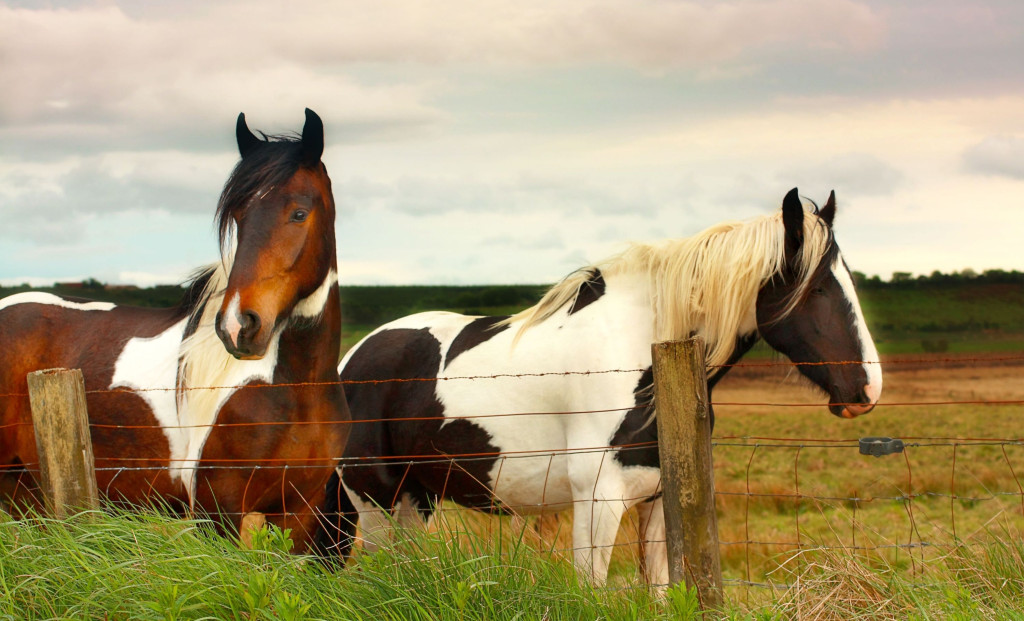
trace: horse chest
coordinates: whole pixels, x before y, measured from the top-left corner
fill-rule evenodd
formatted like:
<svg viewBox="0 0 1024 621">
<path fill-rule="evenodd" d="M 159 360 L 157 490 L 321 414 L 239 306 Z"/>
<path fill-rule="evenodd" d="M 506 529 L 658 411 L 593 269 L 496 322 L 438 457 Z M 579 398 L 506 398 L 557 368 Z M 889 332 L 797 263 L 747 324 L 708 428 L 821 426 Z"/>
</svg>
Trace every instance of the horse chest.
<svg viewBox="0 0 1024 621">
<path fill-rule="evenodd" d="M 190 497 L 194 496 L 195 472 L 220 410 L 237 391 L 237 387 L 255 381 L 272 382 L 277 355 L 269 355 L 260 360 L 242 361 L 231 359 L 218 348 L 213 348 L 204 361 L 223 359 L 219 373 L 209 375 L 208 385 L 187 387 L 179 398 L 179 354 L 188 319 L 183 319 L 155 336 L 131 338 L 126 342 L 115 363 L 110 389 L 128 389 L 144 401 L 167 441 L 170 480 L 180 482 Z"/>
</svg>

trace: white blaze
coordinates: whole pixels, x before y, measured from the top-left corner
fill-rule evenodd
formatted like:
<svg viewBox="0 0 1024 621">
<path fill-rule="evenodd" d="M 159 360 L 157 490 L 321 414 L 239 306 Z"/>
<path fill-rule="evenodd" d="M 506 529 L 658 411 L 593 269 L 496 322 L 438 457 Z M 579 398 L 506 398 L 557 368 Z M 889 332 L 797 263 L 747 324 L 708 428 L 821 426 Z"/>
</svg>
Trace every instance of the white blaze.
<svg viewBox="0 0 1024 621">
<path fill-rule="evenodd" d="M 232 345 L 237 346 L 238 342 L 238 334 L 241 328 L 238 318 L 240 302 L 240 294 L 236 292 L 224 313 L 222 320 L 222 330 L 230 336 Z"/>
<path fill-rule="evenodd" d="M 866 395 L 872 404 L 876 404 L 882 392 L 882 374 L 878 353 L 863 316 L 853 281 L 840 256 L 839 255 L 832 267 L 833 274 L 853 308 L 854 318 L 862 349 L 861 358 L 868 382 L 865 388 Z"/>
</svg>

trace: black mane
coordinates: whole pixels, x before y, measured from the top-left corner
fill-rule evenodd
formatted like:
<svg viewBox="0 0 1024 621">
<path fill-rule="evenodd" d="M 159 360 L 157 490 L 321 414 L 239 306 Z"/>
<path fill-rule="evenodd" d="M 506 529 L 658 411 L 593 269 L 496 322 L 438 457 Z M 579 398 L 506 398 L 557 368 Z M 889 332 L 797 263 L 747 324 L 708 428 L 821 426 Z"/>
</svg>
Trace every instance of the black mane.
<svg viewBox="0 0 1024 621">
<path fill-rule="evenodd" d="M 186 289 L 177 306 L 178 313 L 189 318 L 184 334 L 186 336 L 191 335 L 197 328 L 202 315 L 202 310 L 208 298 L 207 287 L 216 270 L 216 265 L 197 269 L 182 286 Z"/>
<path fill-rule="evenodd" d="M 248 205 L 251 198 L 259 191 L 265 191 L 274 186 L 282 184 L 295 175 L 301 165 L 303 152 L 301 136 L 291 135 L 268 136 L 263 134 L 265 141 L 255 150 L 239 161 L 226 183 L 219 200 L 215 217 L 219 238 L 222 244 L 226 239 L 233 220 L 241 216 Z"/>
</svg>

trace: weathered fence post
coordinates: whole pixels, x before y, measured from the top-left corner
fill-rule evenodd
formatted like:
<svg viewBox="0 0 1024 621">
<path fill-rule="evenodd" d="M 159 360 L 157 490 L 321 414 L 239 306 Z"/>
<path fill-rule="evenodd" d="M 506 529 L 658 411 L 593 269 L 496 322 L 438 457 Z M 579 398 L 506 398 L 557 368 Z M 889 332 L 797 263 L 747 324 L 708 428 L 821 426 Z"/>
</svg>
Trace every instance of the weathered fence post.
<svg viewBox="0 0 1024 621">
<path fill-rule="evenodd" d="M 83 377 L 80 370 L 50 369 L 28 373 L 27 378 L 30 402 L 39 459 L 40 481 L 48 513 L 55 518 L 62 519 L 75 510 L 98 509 L 98 495 L 91 438 L 89 430 Z"/>
<path fill-rule="evenodd" d="M 684 580 L 689 587 L 697 588 L 703 609 L 721 608 L 723 602 L 722 583 L 712 460 L 710 417 L 707 391 L 705 348 L 702 338 L 696 337 L 689 340 L 655 343 L 652 348 L 658 439 L 661 468 L 670 583 L 676 584 Z"/>
</svg>

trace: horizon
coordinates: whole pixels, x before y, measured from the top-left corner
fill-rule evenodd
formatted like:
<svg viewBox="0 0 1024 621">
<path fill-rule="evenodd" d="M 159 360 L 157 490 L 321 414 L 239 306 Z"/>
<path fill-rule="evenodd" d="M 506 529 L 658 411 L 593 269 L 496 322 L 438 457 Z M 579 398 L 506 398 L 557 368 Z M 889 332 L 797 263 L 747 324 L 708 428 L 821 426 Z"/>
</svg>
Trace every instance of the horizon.
<svg viewBox="0 0 1024 621">
<path fill-rule="evenodd" d="M 980 271 L 968 268 L 954 272 L 942 272 L 936 269 L 929 273 L 918 273 L 895 271 L 887 279 L 875 274 L 866 274 L 856 270 L 851 270 L 859 285 L 861 280 L 874 283 L 892 284 L 939 278 L 960 277 L 966 280 L 982 279 L 993 273 L 1014 276 L 1024 276 L 1024 270 L 1007 270 L 996 268 Z M 118 288 L 133 287 L 140 289 L 171 286 L 184 287 L 189 281 L 183 281 L 142 285 L 130 283 L 118 283 L 106 282 L 90 277 L 84 279 L 34 283 L 28 282 L 7 282 L 0 278 L 0 288 L 18 288 L 25 286 L 32 288 L 81 287 L 86 289 L 97 286 Z M 405 283 L 383 284 L 345 283 L 339 281 L 338 288 L 353 287 L 450 287 L 454 288 L 503 287 L 550 287 L 555 282 L 486 283 Z"/>
</svg>

